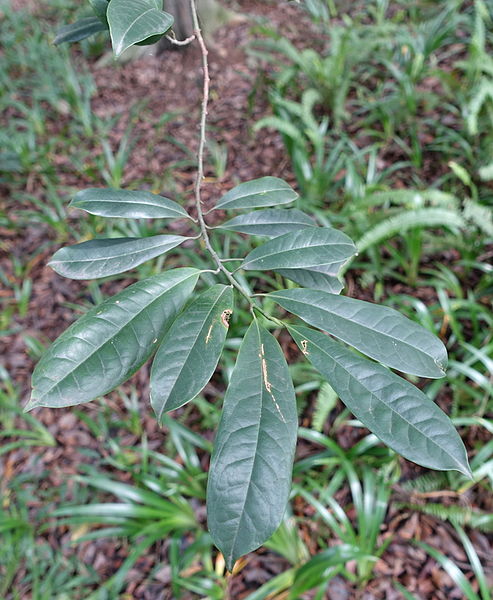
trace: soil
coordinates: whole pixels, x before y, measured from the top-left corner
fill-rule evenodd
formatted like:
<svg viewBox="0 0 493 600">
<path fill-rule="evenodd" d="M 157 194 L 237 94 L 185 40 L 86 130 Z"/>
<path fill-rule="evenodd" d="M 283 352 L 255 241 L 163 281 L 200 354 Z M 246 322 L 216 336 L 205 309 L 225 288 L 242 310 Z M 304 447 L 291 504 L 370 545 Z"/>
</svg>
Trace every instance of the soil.
<svg viewBox="0 0 493 600">
<path fill-rule="evenodd" d="M 210 51 L 211 91 L 208 138 L 227 147 L 227 169 L 219 179 L 209 156 L 203 194 L 206 208 L 221 194 L 239 182 L 267 175 L 279 176 L 294 184 L 294 178 L 279 134 L 265 129 L 253 134 L 252 123 L 269 112 L 263 81 L 247 51 L 252 38 L 252 22 L 263 19 L 301 47 L 317 42 L 317 34 L 293 3 L 244 0 L 237 3 L 237 10 L 243 17 L 216 31 Z M 194 169 L 189 157 L 197 148 L 198 125 L 202 88 L 200 57 L 197 47 L 190 47 L 181 52 L 169 52 L 160 57 L 145 55 L 119 67 L 92 65 L 92 71 L 97 83 L 97 93 L 92 102 L 93 111 L 100 117 L 123 115 L 112 134 L 112 145 L 117 148 L 128 124 L 131 108 L 139 101 L 145 102 L 145 118 L 136 119 L 134 137 L 137 141 L 125 174 L 123 186 L 135 180 L 169 182 L 161 175 L 180 161 L 181 166 L 173 170 L 173 195 L 185 199 L 191 209 Z M 53 339 L 74 320 L 74 311 L 69 305 L 86 301 L 86 284 L 61 278 L 45 265 L 54 248 L 50 241 L 55 237 L 46 225 L 32 224 L 21 230 L 1 229 L 3 252 L 0 256 L 0 266 L 12 281 L 17 280 L 12 259 L 33 256 L 27 271 L 34 287 L 25 317 L 15 317 L 14 332 L 0 340 L 2 363 L 19 390 L 23 406 L 27 401 L 34 360 L 26 344 L 26 336 L 45 342 Z M 411 539 L 423 540 L 447 554 L 473 579 L 467 558 L 450 525 L 415 512 L 398 509 L 393 502 L 380 537 L 391 542 L 375 567 L 373 579 L 362 589 L 357 589 L 338 576 L 330 584 L 327 599 L 396 599 L 401 597 L 390 584 L 396 580 L 423 599 L 458 600 L 462 597 L 449 578 L 421 548 L 409 543 Z M 41 485 L 46 490 L 67 485 L 82 463 L 89 462 L 87 448 L 104 455 L 103 444 L 71 410 L 38 409 L 34 414 L 49 430 L 58 442 L 55 448 L 21 448 L 4 455 L 0 467 L 3 491 L 16 475 L 37 471 L 48 473 Z M 173 598 L 163 556 L 163 546 L 158 544 L 133 568 L 127 588 L 128 598 L 139 600 L 164 600 Z M 261 550 L 246 557 L 243 569 L 230 580 L 230 597 L 239 600 L 288 567 L 286 561 L 272 552 Z M 81 561 L 92 565 L 103 580 L 115 572 L 125 555 L 126 547 L 106 540 L 82 544 L 74 549 Z M 145 430 L 151 448 L 161 448 L 166 433 L 158 429 L 147 404 L 147 370 L 145 366 L 131 381 L 139 391 Z M 84 187 L 89 183 L 73 166 L 69 156 L 55 155 L 53 160 L 65 187 Z M 493 571 L 493 536 L 473 532 L 472 539 L 491 575 Z M 317 532 L 310 527 L 310 514 L 307 506 L 298 501 L 295 505 L 297 515 L 307 517 L 302 531 L 312 552 L 317 552 Z M 65 548 L 70 536 L 68 528 L 60 527 L 41 535 L 56 549 Z M 165 138 L 155 137 L 155 124 L 164 112 L 178 114 L 167 124 Z M 355 429 L 344 426 L 337 434 L 337 440 L 344 448 L 355 444 Z M 475 488 L 467 498 L 470 505 L 491 509 L 491 504 Z M 146 575 L 158 563 L 163 563 L 161 585 L 148 583 Z M 422 471 L 402 460 L 404 477 L 414 477 Z M 109 407 L 124 418 L 123 408 L 113 395 L 108 398 Z M 91 403 L 79 409 L 95 418 L 100 407 Z M 128 445 L 137 444 L 139 439 L 126 431 L 114 433 L 118 437 L 124 435 Z M 8 304 L 13 301 L 10 290 L 0 290 L 0 301 Z M 300 441 L 299 456 L 311 453 L 315 449 Z M 130 278 L 108 285 L 114 291 L 131 282 Z M 364 297 L 356 280 L 351 288 L 354 296 Z M 28 181 L 25 186 L 36 190 L 36 182 Z M 40 507 L 32 504 L 33 516 Z M 50 126 L 56 129 L 61 123 L 53 122 Z M 19 8 L 25 8 L 25 3 L 18 1 Z M 34 12 L 36 4 L 28 3 Z M 169 190 L 157 188 L 166 195 Z"/>
</svg>

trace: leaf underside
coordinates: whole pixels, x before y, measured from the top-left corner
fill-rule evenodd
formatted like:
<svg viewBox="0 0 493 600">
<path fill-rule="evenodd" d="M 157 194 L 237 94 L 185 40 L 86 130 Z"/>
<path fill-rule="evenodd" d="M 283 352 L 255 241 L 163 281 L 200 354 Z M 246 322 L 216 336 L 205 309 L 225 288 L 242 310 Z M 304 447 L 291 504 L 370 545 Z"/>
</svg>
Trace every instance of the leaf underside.
<svg viewBox="0 0 493 600">
<path fill-rule="evenodd" d="M 256 208 L 289 204 L 298 198 L 298 194 L 293 190 L 291 186 L 281 179 L 274 177 L 265 177 L 242 183 L 228 192 L 219 200 L 214 209 L 237 209 Z"/>
<path fill-rule="evenodd" d="M 337 275 L 340 268 L 355 252 L 355 246 L 348 236 L 333 228 L 312 228 L 292 232 L 275 238 L 258 247 L 248 254 L 241 265 L 243 269 L 250 270 L 306 269 L 331 275 Z"/>
<path fill-rule="evenodd" d="M 229 325 L 229 319 L 233 311 L 233 289 L 229 286 L 215 285 L 201 295 L 179 315 L 165 336 L 154 359 L 151 374 L 151 403 L 160 423 L 163 413 L 178 408 L 192 399 L 202 390 L 214 373 L 222 351 Z"/>
<path fill-rule="evenodd" d="M 426 329 L 390 308 L 318 290 L 300 289 L 292 289 L 273 292 L 267 295 L 288 311 L 298 316 L 311 325 L 321 329 L 356 348 L 363 353 L 388 366 L 404 372 L 424 377 L 439 378 L 443 376 L 447 361 L 447 350 L 439 339 Z"/>
<path fill-rule="evenodd" d="M 74 279 L 94 279 L 122 273 L 132 269 L 149 260 L 163 254 L 181 244 L 189 238 L 173 235 L 159 235 L 143 238 L 120 238 L 91 240 L 77 245 L 62 248 L 54 254 L 48 265 L 62 276 Z"/>
<path fill-rule="evenodd" d="M 262 236 L 273 238 L 290 232 L 295 231 L 309 227 L 315 227 L 316 223 L 308 215 L 297 209 L 268 209 L 266 210 L 260 210 L 237 216 L 218 226 L 221 229 L 252 235 Z"/>
<path fill-rule="evenodd" d="M 173 270 L 135 283 L 91 310 L 72 325 L 57 339 L 43 356 L 36 367 L 32 380 L 33 391 L 28 410 L 38 406 L 61 407 L 82 404 L 107 393 L 130 377 L 154 353 L 166 331 L 193 290 L 200 272 L 189 267 Z"/>
<path fill-rule="evenodd" d="M 225 397 L 222 416 L 212 455 L 207 492 L 208 526 L 215 543 L 224 555 L 227 567 L 231 571 L 237 558 L 257 548 L 271 536 L 282 520 L 291 487 L 292 467 L 297 434 L 297 412 L 293 385 L 283 353 L 274 337 L 254 320 L 244 337 Z"/>
<path fill-rule="evenodd" d="M 105 217 L 126 218 L 160 218 L 169 219 L 190 218 L 187 212 L 175 202 L 162 196 L 145 191 L 136 191 L 105 188 L 90 188 L 78 192 L 69 206 L 73 208 L 78 208 L 92 214 Z"/>
<path fill-rule="evenodd" d="M 457 470 L 470 477 L 466 450 L 461 439 L 447 415 L 417 388 L 381 365 L 365 359 L 324 334 L 306 327 L 289 326 L 289 331 L 306 358 L 325 378 L 353 414 L 381 440 L 404 457 L 425 467 L 441 470 Z"/>
</svg>

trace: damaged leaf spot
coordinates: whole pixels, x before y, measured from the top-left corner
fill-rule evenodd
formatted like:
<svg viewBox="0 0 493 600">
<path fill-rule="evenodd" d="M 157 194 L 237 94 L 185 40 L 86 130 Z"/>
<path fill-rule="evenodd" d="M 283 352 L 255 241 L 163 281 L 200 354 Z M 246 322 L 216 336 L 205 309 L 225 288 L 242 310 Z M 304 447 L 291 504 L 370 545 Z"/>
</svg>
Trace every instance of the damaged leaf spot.
<svg viewBox="0 0 493 600">
<path fill-rule="evenodd" d="M 208 344 L 211 339 L 212 330 L 213 330 L 214 323 L 212 323 L 209 328 L 205 341 L 206 345 Z"/>
<path fill-rule="evenodd" d="M 232 310 L 228 309 L 224 311 L 223 311 L 221 315 L 221 321 L 224 326 L 228 329 L 231 316 L 233 312 Z"/>
<path fill-rule="evenodd" d="M 272 392 L 272 385 L 269 381 L 268 378 L 267 363 L 265 359 L 264 346 L 265 345 L 261 344 L 261 352 L 258 357 L 261 359 L 262 373 L 264 385 L 271 398 L 282 421 L 286 424 L 286 422 L 279 405 Z"/>
<path fill-rule="evenodd" d="M 308 349 L 308 341 L 306 340 L 302 340 L 301 343 L 301 348 L 302 352 L 305 356 L 309 355 Z"/>
</svg>

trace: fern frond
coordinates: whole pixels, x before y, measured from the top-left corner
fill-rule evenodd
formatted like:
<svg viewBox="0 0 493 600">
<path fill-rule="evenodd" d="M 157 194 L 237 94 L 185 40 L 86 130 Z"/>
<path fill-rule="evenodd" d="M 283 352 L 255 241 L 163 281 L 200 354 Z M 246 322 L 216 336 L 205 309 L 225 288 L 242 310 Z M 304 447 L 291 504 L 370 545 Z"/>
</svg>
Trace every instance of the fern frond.
<svg viewBox="0 0 493 600">
<path fill-rule="evenodd" d="M 465 220 L 471 222 L 488 236 L 493 237 L 493 210 L 489 207 L 480 204 L 470 199 L 465 199 L 464 204 L 463 215 Z"/>
<path fill-rule="evenodd" d="M 405 491 L 412 493 L 412 492 L 425 493 L 432 492 L 448 488 L 449 484 L 445 472 L 434 472 L 426 473 L 414 479 L 406 481 L 400 484 Z"/>
<path fill-rule="evenodd" d="M 409 211 L 386 219 L 379 223 L 364 235 L 357 243 L 357 247 L 359 254 L 365 251 L 370 247 L 380 243 L 389 238 L 414 228 L 446 227 L 455 230 L 462 228 L 465 224 L 464 220 L 461 215 L 454 211 L 437 208 L 424 208 L 417 210 Z"/>
<path fill-rule="evenodd" d="M 445 506 L 439 503 L 418 504 L 408 503 L 397 503 L 398 508 L 404 508 L 423 513 L 441 520 L 450 522 L 455 525 L 464 526 L 468 526 L 485 532 L 489 532 L 493 531 L 493 515 L 467 507 L 456 505 Z"/>
</svg>

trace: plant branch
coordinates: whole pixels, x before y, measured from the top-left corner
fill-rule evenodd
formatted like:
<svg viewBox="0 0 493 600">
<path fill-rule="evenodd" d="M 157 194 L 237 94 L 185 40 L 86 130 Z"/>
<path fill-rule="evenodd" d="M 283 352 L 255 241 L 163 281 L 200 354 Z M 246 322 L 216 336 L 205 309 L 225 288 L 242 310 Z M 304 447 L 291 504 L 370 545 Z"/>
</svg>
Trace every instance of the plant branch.
<svg viewBox="0 0 493 600">
<path fill-rule="evenodd" d="M 196 0 L 190 0 L 194 30 L 194 37 L 198 42 L 201 50 L 203 73 L 203 93 L 200 124 L 200 133 L 198 154 L 197 161 L 197 173 L 194 190 L 196 207 L 198 219 L 201 231 L 201 236 L 204 241 L 206 247 L 217 265 L 219 270 L 225 275 L 230 282 L 248 301 L 251 306 L 254 306 L 254 302 L 250 296 L 236 280 L 222 263 L 221 259 L 212 247 L 204 218 L 202 207 L 201 189 L 204 176 L 204 155 L 206 139 L 206 128 L 210 90 L 210 82 L 208 58 L 208 51 L 201 30 L 196 5 Z"/>
<path fill-rule="evenodd" d="M 184 46 L 188 45 L 196 39 L 195 34 L 192 35 L 183 40 L 178 40 L 174 35 L 167 35 L 165 36 L 168 41 L 172 44 L 179 46 Z"/>
</svg>

